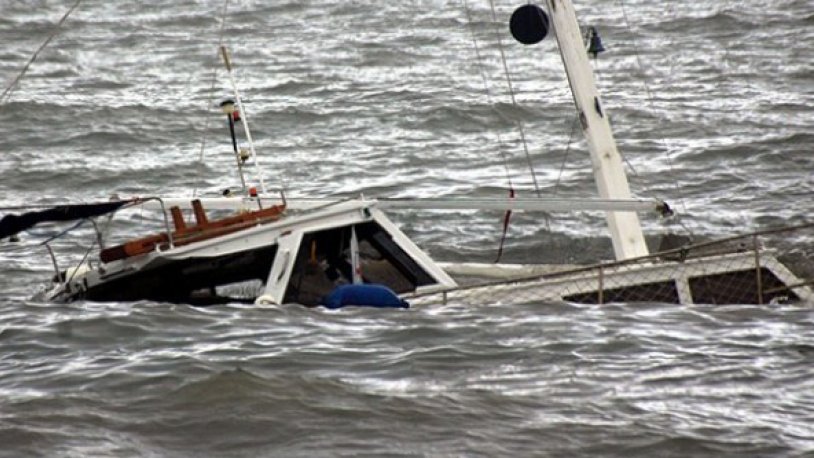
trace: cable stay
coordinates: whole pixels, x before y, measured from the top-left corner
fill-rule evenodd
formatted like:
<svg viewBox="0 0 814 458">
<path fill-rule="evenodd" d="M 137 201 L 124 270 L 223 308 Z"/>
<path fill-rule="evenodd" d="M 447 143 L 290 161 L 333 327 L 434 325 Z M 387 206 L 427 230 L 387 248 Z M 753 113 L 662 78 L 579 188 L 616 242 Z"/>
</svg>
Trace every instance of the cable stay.
<svg viewBox="0 0 814 458">
<path fill-rule="evenodd" d="M 500 22 L 497 17 L 494 0 L 489 1 L 493 24 L 495 24 L 494 31 L 496 39 L 510 97 L 513 106 L 517 109 L 518 105 L 515 95 L 512 81 L 508 66 L 500 31 L 498 25 Z M 542 197 L 541 191 L 538 182 L 530 154 L 522 122 L 517 120 L 516 123 L 520 136 L 533 185 L 537 196 Z"/>
<path fill-rule="evenodd" d="M 481 77 L 488 105 L 499 116 L 499 112 L 495 106 L 484 68 L 482 56 L 479 48 L 469 7 L 466 0 L 462 0 L 463 5 L 466 13 L 473 44 L 473 48 L 476 55 L 479 73 Z M 498 147 L 503 164 L 509 189 L 509 198 L 514 198 L 516 194 L 511 177 L 506 150 L 506 146 L 499 132 L 495 133 L 498 143 Z M 503 221 L 501 237 L 500 239 L 495 263 L 500 261 L 507 236 L 509 224 L 511 217 L 511 210 L 506 210 Z"/>
<path fill-rule="evenodd" d="M 42 50 L 59 34 L 62 26 L 68 18 L 80 4 L 82 0 L 77 0 L 75 2 L 56 24 L 53 31 L 32 55 L 17 75 L 0 95 L 0 108 L 9 101 L 13 93 L 13 92 L 28 70 L 31 64 L 35 61 Z"/>
<path fill-rule="evenodd" d="M 642 75 L 642 81 L 649 108 L 651 113 L 655 113 L 655 105 L 653 96 L 645 74 L 645 68 L 638 43 L 634 34 L 630 33 L 634 53 L 637 65 Z M 665 155 L 671 176 L 676 177 L 676 173 L 670 147 L 665 137 L 661 136 L 657 138 L 661 145 Z M 677 180 L 673 178 L 672 182 L 676 192 L 676 196 L 681 206 L 683 214 L 687 214 L 687 208 L 684 199 L 681 194 L 681 188 Z M 626 27 L 628 31 L 632 30 L 625 5 L 623 0 L 618 1 Z M 693 236 L 692 232 L 684 224 L 680 223 L 683 228 L 688 232 L 691 237 Z"/>
<path fill-rule="evenodd" d="M 199 151 L 198 164 L 198 178 L 195 182 L 192 193 L 193 198 L 197 196 L 198 184 L 201 180 L 201 170 L 203 163 L 211 116 L 205 116 L 204 123 L 204 128 Z M 220 16 L 220 21 L 218 35 L 217 51 L 214 59 L 219 60 L 220 56 L 220 49 L 223 44 L 225 24 L 226 15 L 228 10 L 229 0 L 224 0 Z M 218 65 L 213 65 L 209 91 L 206 103 L 206 108 L 207 112 L 213 106 L 215 86 L 217 79 L 218 69 Z"/>
</svg>

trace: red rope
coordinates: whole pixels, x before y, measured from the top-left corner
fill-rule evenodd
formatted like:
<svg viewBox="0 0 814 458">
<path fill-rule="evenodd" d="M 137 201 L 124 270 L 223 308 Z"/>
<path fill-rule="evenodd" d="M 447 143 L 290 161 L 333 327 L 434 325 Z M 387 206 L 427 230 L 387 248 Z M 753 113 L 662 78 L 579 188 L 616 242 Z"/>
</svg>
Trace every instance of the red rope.
<svg viewBox="0 0 814 458">
<path fill-rule="evenodd" d="M 505 213 L 503 221 L 503 228 L 498 250 L 497 259 L 496 257 L 495 263 L 498 263 L 502 257 L 504 245 L 506 238 L 512 211 L 508 209 Z M 509 193 L 509 198 L 512 199 L 515 197 L 515 190 L 510 186 Z"/>
</svg>

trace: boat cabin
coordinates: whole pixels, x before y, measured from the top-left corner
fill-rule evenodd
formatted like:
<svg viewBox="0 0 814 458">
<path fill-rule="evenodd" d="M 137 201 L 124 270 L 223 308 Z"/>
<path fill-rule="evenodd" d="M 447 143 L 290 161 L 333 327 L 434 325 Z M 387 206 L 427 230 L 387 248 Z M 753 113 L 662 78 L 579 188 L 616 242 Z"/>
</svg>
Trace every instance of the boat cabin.
<svg viewBox="0 0 814 458">
<path fill-rule="evenodd" d="M 244 212 L 218 220 L 209 221 L 199 200 L 191 203 L 197 224 L 188 226 L 178 208 L 171 209 L 174 229 L 105 248 L 100 253 L 101 264 L 95 268 L 63 275 L 52 294 L 53 299 L 64 300 L 86 299 L 101 301 L 150 300 L 204 305 L 237 301 L 271 304 L 295 303 L 310 306 L 318 305 L 338 286 L 354 283 L 383 285 L 398 294 L 438 291 L 456 286 L 454 280 L 399 230 L 376 206 L 376 201 L 355 199 L 293 214 L 283 214 L 284 209 L 275 207 Z"/>
</svg>

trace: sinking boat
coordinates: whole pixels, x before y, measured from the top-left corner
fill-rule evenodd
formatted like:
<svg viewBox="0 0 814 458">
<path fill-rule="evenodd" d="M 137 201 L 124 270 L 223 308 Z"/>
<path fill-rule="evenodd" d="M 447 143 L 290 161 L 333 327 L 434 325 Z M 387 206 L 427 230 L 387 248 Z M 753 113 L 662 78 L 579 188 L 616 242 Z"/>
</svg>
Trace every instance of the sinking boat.
<svg viewBox="0 0 814 458">
<path fill-rule="evenodd" d="M 812 270 L 794 269 L 778 260 L 777 252 L 763 245 L 767 237 L 813 232 L 814 224 L 778 229 L 692 245 L 686 244 L 650 253 L 636 212 L 652 212 L 666 217 L 672 210 L 663 201 L 632 198 L 625 171 L 598 91 L 573 6 L 569 0 L 547 0 L 545 9 L 530 5 L 519 8 L 512 18 L 511 31 L 523 43 L 540 42 L 551 28 L 557 40 L 581 126 L 590 151 L 599 199 L 448 199 L 422 200 L 357 198 L 339 201 L 297 200 L 247 190 L 244 179 L 242 196 L 193 199 L 139 198 L 98 207 L 101 215 L 135 205 L 159 210 L 163 218 L 163 230 L 114 245 L 105 245 L 108 234 L 97 228 L 98 260 L 84 260 L 81 264 L 62 271 L 52 251 L 56 274 L 46 297 L 54 301 L 124 301 L 147 300 L 199 304 L 241 301 L 264 305 L 293 303 L 307 305 L 352 305 L 396 306 L 445 303 L 510 303 L 560 300 L 583 303 L 632 302 L 769 304 L 791 301 L 812 301 Z M 442 263 L 433 260 L 389 219 L 385 210 L 397 208 L 498 210 L 505 211 L 605 211 L 616 259 L 588 265 L 562 266 L 541 263 L 532 265 L 500 264 Z M 235 88 L 237 109 L 225 103 L 238 169 L 248 157 L 256 158 L 246 120 L 234 115 L 245 110 Z M 239 151 L 234 134 L 235 122 L 241 120 L 252 151 Z M 347 300 L 335 295 L 350 286 L 357 288 Z M 382 300 L 380 287 L 393 294 Z M 232 212 L 226 216 L 212 217 L 212 212 Z M 223 55 L 231 78 L 231 67 L 224 49 Z M 78 212 L 76 218 L 99 217 Z"/>
</svg>

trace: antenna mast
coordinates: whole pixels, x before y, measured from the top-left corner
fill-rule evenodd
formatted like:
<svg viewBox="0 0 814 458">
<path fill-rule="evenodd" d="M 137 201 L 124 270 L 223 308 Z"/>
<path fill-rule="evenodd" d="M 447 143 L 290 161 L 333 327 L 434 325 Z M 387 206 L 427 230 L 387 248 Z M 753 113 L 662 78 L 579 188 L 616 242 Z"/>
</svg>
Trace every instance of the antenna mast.
<svg viewBox="0 0 814 458">
<path fill-rule="evenodd" d="M 238 109 L 241 115 L 241 120 L 251 153 L 257 179 L 260 184 L 261 192 L 265 194 L 266 189 L 260 169 L 252 137 L 249 128 L 247 114 L 242 103 L 237 86 L 232 71 L 232 67 L 229 55 L 226 47 L 222 45 L 220 48 L 221 53 L 234 94 Z"/>
</svg>

